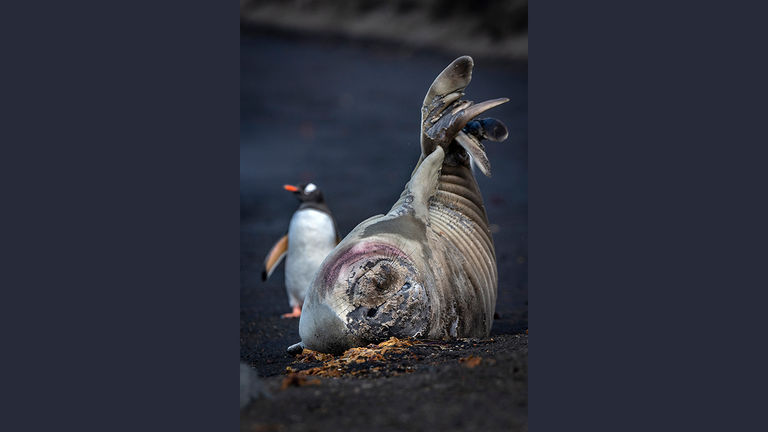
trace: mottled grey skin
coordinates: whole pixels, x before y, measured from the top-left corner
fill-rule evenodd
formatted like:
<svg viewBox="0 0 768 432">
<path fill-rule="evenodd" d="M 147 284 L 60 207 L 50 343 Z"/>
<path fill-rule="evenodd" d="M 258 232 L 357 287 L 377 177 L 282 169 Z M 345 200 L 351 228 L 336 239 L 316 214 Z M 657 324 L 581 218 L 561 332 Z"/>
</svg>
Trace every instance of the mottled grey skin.
<svg viewBox="0 0 768 432">
<path fill-rule="evenodd" d="M 421 156 L 411 177 L 399 199 L 387 214 L 374 216 L 360 223 L 325 259 L 307 294 L 300 322 L 301 345 L 314 350 L 337 353 L 351 347 L 381 341 L 391 336 L 425 338 L 488 337 L 491 328 L 497 293 L 497 273 L 495 253 L 481 194 L 470 166 L 470 154 L 485 175 L 490 175 L 490 167 L 479 139 L 504 140 L 507 129 L 498 121 L 484 123 L 499 127 L 491 137 L 479 132 L 462 131 L 469 121 L 484 111 L 508 100 L 498 99 L 475 105 L 462 99 L 464 88 L 470 83 L 473 64 L 471 57 L 464 56 L 454 61 L 436 78 L 425 97 L 422 112 Z"/>
</svg>

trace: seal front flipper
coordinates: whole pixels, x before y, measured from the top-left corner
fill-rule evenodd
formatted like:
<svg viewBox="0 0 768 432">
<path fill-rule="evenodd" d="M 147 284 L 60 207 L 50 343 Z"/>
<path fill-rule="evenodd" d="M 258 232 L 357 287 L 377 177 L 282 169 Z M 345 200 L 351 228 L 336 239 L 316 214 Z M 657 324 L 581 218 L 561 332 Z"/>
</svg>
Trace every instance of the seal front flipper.
<svg viewBox="0 0 768 432">
<path fill-rule="evenodd" d="M 297 343 L 292 345 L 287 348 L 287 353 L 294 356 L 302 353 L 305 347 L 304 343 L 300 341 L 300 342 Z"/>
<path fill-rule="evenodd" d="M 277 241 L 268 254 L 265 259 L 264 265 L 264 269 L 262 272 L 262 280 L 265 281 L 269 278 L 275 269 L 284 258 L 288 250 L 288 235 L 286 234 Z"/>
<path fill-rule="evenodd" d="M 429 222 L 429 200 L 437 191 L 439 178 L 445 155 L 444 151 L 441 147 L 437 147 L 430 155 L 423 160 L 414 173 L 406 187 L 406 200 L 397 208 L 392 211 L 397 211 L 405 207 L 412 211 L 414 216 L 426 224 Z M 412 199 L 407 199 L 408 195 Z"/>
</svg>

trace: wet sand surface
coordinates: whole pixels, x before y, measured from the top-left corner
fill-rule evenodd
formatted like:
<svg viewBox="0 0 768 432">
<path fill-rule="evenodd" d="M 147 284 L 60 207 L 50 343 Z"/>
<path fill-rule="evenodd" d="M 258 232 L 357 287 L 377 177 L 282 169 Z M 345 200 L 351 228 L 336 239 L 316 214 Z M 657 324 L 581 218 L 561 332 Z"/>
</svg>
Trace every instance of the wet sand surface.
<svg viewBox="0 0 768 432">
<path fill-rule="evenodd" d="M 478 176 L 493 234 L 499 270 L 497 314 L 489 340 L 418 343 L 350 364 L 335 377 L 313 374 L 329 363 L 288 356 L 285 348 L 299 341 L 298 319 L 280 319 L 289 309 L 282 264 L 267 282 L 261 282 L 262 261 L 272 244 L 284 234 L 298 203 L 281 185 L 313 181 L 323 190 L 342 237 L 361 221 L 373 215 L 387 212 L 402 190 L 419 156 L 419 109 L 426 90 L 436 75 L 457 56 L 410 50 L 399 47 L 249 33 L 241 36 L 240 198 L 241 202 L 241 262 L 240 359 L 257 370 L 272 397 L 258 399 L 241 413 L 241 429 L 251 431 L 284 430 L 493 430 L 527 430 L 527 64 L 485 60 L 475 55 L 475 68 L 466 98 L 475 101 L 508 96 L 512 100 L 489 113 L 507 124 L 510 135 L 504 143 L 485 143 L 494 177 Z"/>
</svg>

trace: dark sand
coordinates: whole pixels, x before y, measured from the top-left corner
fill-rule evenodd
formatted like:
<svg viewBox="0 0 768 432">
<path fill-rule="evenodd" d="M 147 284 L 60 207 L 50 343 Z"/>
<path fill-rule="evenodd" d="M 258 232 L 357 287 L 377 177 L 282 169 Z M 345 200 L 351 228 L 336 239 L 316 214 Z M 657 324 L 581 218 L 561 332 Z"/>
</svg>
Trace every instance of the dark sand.
<svg viewBox="0 0 768 432">
<path fill-rule="evenodd" d="M 263 256 L 285 231 L 298 202 L 280 187 L 284 184 L 313 181 L 323 190 L 343 236 L 365 218 L 388 211 L 406 183 L 419 154 L 418 140 L 420 103 L 432 79 L 455 57 L 388 46 L 316 40 L 250 33 L 241 39 L 241 148 L 240 152 L 241 246 L 241 360 L 256 368 L 273 397 L 259 399 L 241 412 L 241 429 L 249 431 L 286 430 L 527 430 L 527 131 L 527 64 L 483 60 L 475 55 L 475 70 L 465 98 L 476 101 L 507 96 L 512 101 L 490 112 L 507 124 L 511 134 L 506 142 L 485 144 L 493 169 L 493 178 L 478 177 L 494 236 L 499 272 L 497 317 L 489 340 L 455 342 L 409 349 L 409 355 L 383 365 L 382 372 L 336 378 L 319 378 L 319 383 L 281 389 L 287 366 L 307 369 L 284 351 L 298 340 L 298 319 L 280 319 L 280 314 L 289 311 L 282 264 L 267 283 L 260 280 Z M 459 361 L 472 355 L 483 359 L 477 364 Z"/>
</svg>

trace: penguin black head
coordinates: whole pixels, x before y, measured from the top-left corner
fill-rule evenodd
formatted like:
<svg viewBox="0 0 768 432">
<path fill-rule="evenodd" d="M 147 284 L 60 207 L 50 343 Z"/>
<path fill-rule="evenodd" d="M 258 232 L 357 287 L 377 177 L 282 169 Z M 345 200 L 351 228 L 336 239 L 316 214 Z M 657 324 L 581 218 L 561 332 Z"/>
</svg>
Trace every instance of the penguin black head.
<svg viewBox="0 0 768 432">
<path fill-rule="evenodd" d="M 324 203 L 324 198 L 319 188 L 313 183 L 309 183 L 307 184 L 303 183 L 296 186 L 292 185 L 284 185 L 284 189 L 292 192 L 298 198 L 301 203 L 318 203 L 316 204 Z"/>
</svg>

